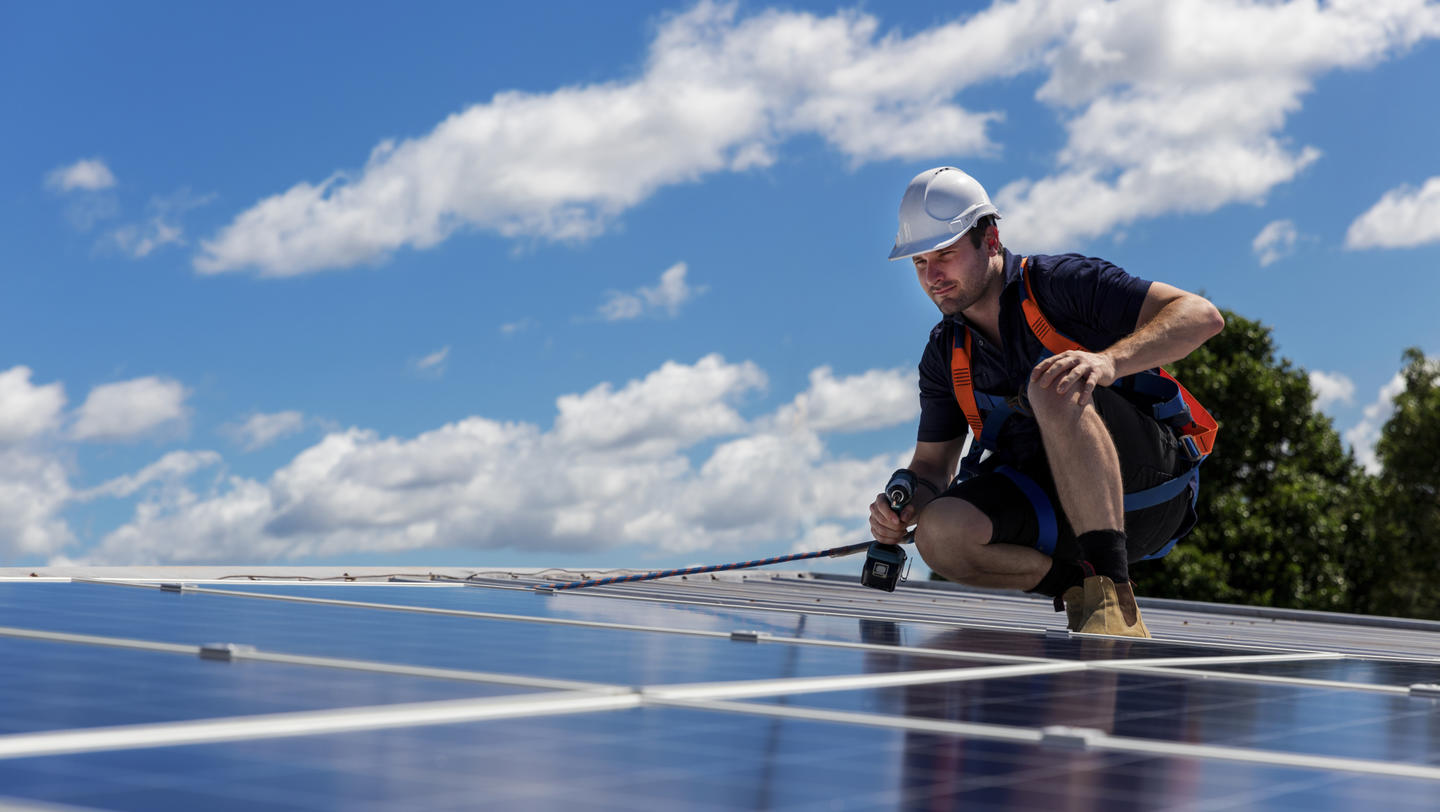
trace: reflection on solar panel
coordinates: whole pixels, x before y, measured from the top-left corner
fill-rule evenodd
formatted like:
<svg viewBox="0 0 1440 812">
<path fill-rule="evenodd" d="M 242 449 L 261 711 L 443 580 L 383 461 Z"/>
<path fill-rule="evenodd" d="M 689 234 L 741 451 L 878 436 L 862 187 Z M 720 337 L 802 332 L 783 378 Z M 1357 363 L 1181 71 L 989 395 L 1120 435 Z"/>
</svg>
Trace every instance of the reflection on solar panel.
<svg viewBox="0 0 1440 812">
<path fill-rule="evenodd" d="M 1154 641 L 1070 634 L 1040 600 L 922 583 L 881 594 L 848 580 L 791 573 L 659 581 L 556 593 L 537 590 L 539 574 L 413 577 L 324 583 L 213 578 L 183 582 L 28 578 L 0 581 L 0 804 L 117 809 L 459 809 L 486 808 L 685 809 L 1019 808 L 1070 809 L 1438 808 L 1440 777 L 1440 624 L 1142 600 Z"/>
</svg>

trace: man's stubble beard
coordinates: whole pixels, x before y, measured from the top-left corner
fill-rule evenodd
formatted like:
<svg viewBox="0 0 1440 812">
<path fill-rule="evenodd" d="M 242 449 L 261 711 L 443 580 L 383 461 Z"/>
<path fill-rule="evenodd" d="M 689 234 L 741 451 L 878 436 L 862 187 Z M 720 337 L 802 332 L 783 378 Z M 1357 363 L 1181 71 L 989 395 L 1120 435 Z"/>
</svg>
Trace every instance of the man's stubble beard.
<svg viewBox="0 0 1440 812">
<path fill-rule="evenodd" d="M 963 298 L 959 295 L 950 295 L 936 302 L 937 307 L 944 316 L 949 317 L 961 313 L 971 306 L 983 296 L 983 291 L 978 294 Z"/>
</svg>

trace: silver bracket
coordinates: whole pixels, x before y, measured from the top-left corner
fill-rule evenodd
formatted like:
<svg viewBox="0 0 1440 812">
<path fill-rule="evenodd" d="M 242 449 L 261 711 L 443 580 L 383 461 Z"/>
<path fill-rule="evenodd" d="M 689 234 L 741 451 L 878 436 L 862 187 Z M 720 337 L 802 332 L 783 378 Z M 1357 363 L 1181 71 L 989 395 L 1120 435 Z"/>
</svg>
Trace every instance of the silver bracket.
<svg viewBox="0 0 1440 812">
<path fill-rule="evenodd" d="M 1413 684 L 1409 686 L 1409 695 L 1426 698 L 1440 698 L 1440 684 Z"/>
<path fill-rule="evenodd" d="M 203 659 L 222 661 L 231 661 L 235 658 L 256 651 L 255 646 L 251 645 L 228 643 L 208 643 L 201 646 L 198 655 Z"/>
<path fill-rule="evenodd" d="M 1080 750 L 1086 749 L 1096 740 L 1106 735 L 1101 731 L 1096 729 L 1061 726 L 1050 726 L 1042 729 L 1042 744 L 1065 749 Z"/>
</svg>

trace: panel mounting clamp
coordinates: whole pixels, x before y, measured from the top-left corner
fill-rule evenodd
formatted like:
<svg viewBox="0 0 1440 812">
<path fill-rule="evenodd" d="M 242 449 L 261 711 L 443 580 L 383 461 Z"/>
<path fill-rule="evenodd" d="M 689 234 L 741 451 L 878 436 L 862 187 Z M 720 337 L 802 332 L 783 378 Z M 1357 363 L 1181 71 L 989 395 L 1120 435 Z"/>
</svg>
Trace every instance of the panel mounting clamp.
<svg viewBox="0 0 1440 812">
<path fill-rule="evenodd" d="M 208 643 L 202 645 L 199 650 L 199 656 L 203 659 L 222 661 L 231 661 L 236 658 L 255 651 L 256 647 L 252 645 L 229 643 Z"/>
<path fill-rule="evenodd" d="M 1040 743 L 1065 749 L 1084 750 L 1099 740 L 1105 738 L 1104 732 L 1098 729 L 1062 726 L 1049 726 L 1041 729 L 1042 738 Z"/>
</svg>

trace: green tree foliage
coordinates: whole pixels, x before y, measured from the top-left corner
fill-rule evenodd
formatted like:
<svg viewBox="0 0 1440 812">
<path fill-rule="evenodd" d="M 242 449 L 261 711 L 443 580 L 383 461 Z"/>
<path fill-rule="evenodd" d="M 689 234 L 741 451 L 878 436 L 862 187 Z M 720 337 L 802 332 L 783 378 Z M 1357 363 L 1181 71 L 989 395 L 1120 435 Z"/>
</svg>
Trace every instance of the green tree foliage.
<svg viewBox="0 0 1440 812">
<path fill-rule="evenodd" d="M 1308 375 L 1285 359 L 1277 360 L 1270 327 L 1225 310 L 1226 330 L 1170 369 L 1222 424 L 1215 453 L 1203 465 L 1198 527 L 1159 563 L 1137 565 L 1133 572 L 1145 595 L 1314 609 L 1350 610 L 1353 555 L 1370 546 L 1371 528 L 1367 478 L 1344 448 L 1329 418 L 1315 411 Z"/>
<path fill-rule="evenodd" d="M 1418 348 L 1405 351 L 1404 391 L 1395 398 L 1395 412 L 1385 425 L 1375 451 L 1383 468 L 1375 486 L 1377 493 L 1376 538 L 1380 541 L 1373 549 L 1355 596 L 1354 607 L 1358 612 L 1440 618 L 1440 591 L 1437 587 L 1437 563 L 1440 559 L 1440 362 L 1427 360 Z"/>
</svg>

